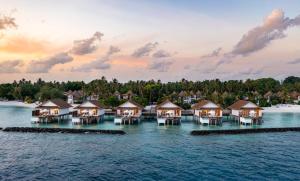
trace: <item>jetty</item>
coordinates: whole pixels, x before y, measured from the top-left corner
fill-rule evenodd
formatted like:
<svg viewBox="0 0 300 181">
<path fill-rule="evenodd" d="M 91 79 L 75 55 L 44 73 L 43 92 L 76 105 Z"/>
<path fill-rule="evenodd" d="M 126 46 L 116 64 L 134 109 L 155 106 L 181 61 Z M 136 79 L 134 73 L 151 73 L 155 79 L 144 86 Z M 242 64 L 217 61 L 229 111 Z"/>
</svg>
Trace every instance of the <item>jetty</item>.
<svg viewBox="0 0 300 181">
<path fill-rule="evenodd" d="M 219 134 L 219 135 L 224 134 L 226 135 L 231 134 L 241 134 L 258 133 L 265 133 L 278 132 L 282 132 L 295 131 L 300 132 L 300 127 L 285 127 L 281 128 L 257 128 L 243 129 L 239 129 L 221 130 L 197 130 L 191 131 L 191 135 L 200 136 L 210 135 L 214 135 Z"/>
<path fill-rule="evenodd" d="M 126 132 L 122 130 L 106 130 L 88 129 L 80 129 L 62 128 L 47 128 L 29 127 L 7 127 L 2 130 L 2 131 L 7 132 L 19 132 L 38 133 L 75 133 L 73 134 L 78 133 L 76 134 L 82 133 L 89 134 L 87 133 L 102 134 L 118 134 L 122 135 L 126 134 Z"/>
</svg>

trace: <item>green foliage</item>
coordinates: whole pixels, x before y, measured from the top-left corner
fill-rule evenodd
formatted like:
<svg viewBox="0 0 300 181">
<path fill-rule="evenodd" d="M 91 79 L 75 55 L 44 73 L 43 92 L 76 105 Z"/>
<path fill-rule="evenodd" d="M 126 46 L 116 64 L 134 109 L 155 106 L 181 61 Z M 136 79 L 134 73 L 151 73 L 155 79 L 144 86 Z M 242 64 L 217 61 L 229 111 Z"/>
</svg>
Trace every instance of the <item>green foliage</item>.
<svg viewBox="0 0 300 181">
<path fill-rule="evenodd" d="M 212 80 L 196 81 L 194 82 L 183 79 L 179 81 L 163 83 L 160 80 L 156 81 L 152 80 L 146 81 L 129 81 L 125 83 L 120 83 L 116 78 L 109 81 L 104 77 L 102 77 L 87 83 L 80 81 L 56 82 L 57 81 L 46 82 L 40 79 L 33 83 L 24 79 L 7 84 L 0 84 L 0 99 L 31 101 L 42 101 L 53 98 L 65 98 L 63 93 L 70 90 L 82 90 L 85 97 L 94 94 L 98 95 L 101 102 L 108 106 L 115 107 L 122 103 L 125 100 L 119 100 L 114 94 L 117 90 L 121 95 L 131 90 L 135 96 L 132 99 L 142 105 L 146 105 L 155 102 L 160 103 L 165 100 L 168 99 L 174 102 L 182 103 L 183 99 L 179 97 L 179 92 L 184 91 L 189 94 L 192 90 L 195 94 L 198 90 L 201 94 L 201 98 L 209 99 L 219 104 L 225 108 L 237 100 L 247 97 L 248 99 L 253 101 L 260 100 L 261 104 L 264 105 L 293 102 L 289 94 L 294 91 L 300 92 L 300 77 L 288 77 L 281 84 L 280 81 L 270 78 L 265 78 L 254 80 L 249 79 L 244 81 L 236 80 L 221 81 L 218 79 Z M 269 91 L 274 94 L 270 97 L 270 102 L 269 104 L 264 95 Z M 188 107 L 186 104 L 181 106 Z"/>
<path fill-rule="evenodd" d="M 110 107 L 116 107 L 121 104 L 120 103 L 120 102 L 117 97 L 113 96 L 109 96 L 108 98 L 104 99 L 103 100 L 103 104 Z"/>
<path fill-rule="evenodd" d="M 268 103 L 266 99 L 260 99 L 259 102 L 259 106 L 263 107 L 267 107 L 271 106 L 270 103 Z"/>
<path fill-rule="evenodd" d="M 29 104 L 32 103 L 33 103 L 33 101 L 30 97 L 26 96 L 24 102 Z"/>
<path fill-rule="evenodd" d="M 191 107 L 191 105 L 187 103 L 177 103 L 177 105 L 178 105 L 184 109 L 190 109 Z"/>
</svg>

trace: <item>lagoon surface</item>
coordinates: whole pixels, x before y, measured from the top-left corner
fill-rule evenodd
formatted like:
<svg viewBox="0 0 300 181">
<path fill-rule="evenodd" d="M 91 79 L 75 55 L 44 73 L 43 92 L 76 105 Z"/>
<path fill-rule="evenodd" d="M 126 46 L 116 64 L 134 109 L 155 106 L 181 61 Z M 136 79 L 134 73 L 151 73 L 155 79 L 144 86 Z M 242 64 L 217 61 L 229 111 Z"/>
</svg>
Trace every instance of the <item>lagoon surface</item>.
<svg viewBox="0 0 300 181">
<path fill-rule="evenodd" d="M 0 132 L 0 180 L 13 180 L 17 179 L 30 180 L 37 180 L 41 179 L 50 180 L 269 180 L 300 180 L 300 133 L 296 132 L 231 135 L 191 136 L 189 131 L 199 129 L 241 129 L 246 128 L 225 120 L 222 126 L 202 126 L 194 124 L 190 118 L 185 118 L 180 126 L 158 127 L 155 121 L 143 121 L 140 125 L 128 126 L 115 126 L 111 118 L 98 125 L 74 126 L 70 123 L 41 125 L 31 125 L 30 121 L 31 113 L 31 108 L 10 107 L 1 106 L 0 111 L 0 127 L 19 126 L 63 127 L 74 128 L 105 129 L 122 129 L 128 134 L 124 135 L 63 134 L 55 133 L 12 133 Z M 264 124 L 256 127 L 300 127 L 300 113 L 264 113 Z"/>
</svg>

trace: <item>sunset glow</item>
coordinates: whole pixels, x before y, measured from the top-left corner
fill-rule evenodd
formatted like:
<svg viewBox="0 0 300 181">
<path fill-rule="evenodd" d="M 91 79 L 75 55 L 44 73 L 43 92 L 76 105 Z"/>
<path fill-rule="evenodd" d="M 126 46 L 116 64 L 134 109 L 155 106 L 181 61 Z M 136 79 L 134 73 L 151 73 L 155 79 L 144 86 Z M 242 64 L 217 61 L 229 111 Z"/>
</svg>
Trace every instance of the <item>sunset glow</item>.
<svg viewBox="0 0 300 181">
<path fill-rule="evenodd" d="M 136 1 L 122 0 L 108 1 L 104 0 L 98 1 L 38 1 L 34 0 L 24 1 L 13 0 L 9 1 L 1 1 L 0 13 L 0 82 L 9 82 L 23 78 L 34 80 L 40 77 L 46 80 L 82 80 L 87 81 L 104 76 L 109 79 L 116 78 L 122 81 L 146 79 L 160 79 L 164 81 L 172 81 L 184 78 L 192 80 L 199 80 L 217 78 L 225 80 L 267 77 L 282 79 L 289 75 L 299 76 L 300 60 L 300 50 L 298 44 L 300 40 L 300 1 L 292 0 L 287 3 L 279 0 L 269 1 L 256 0 L 249 2 L 243 2 L 235 0 L 227 1 L 156 1 Z"/>
</svg>

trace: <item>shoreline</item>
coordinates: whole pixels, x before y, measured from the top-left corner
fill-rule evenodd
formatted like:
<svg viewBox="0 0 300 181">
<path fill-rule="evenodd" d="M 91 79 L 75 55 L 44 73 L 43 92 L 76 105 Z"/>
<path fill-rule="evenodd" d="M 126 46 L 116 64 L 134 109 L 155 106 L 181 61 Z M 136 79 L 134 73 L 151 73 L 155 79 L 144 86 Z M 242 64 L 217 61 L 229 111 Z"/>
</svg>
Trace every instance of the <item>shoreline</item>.
<svg viewBox="0 0 300 181">
<path fill-rule="evenodd" d="M 20 101 L 0 101 L 0 106 L 11 106 L 20 107 L 33 108 L 37 106 L 35 103 L 28 104 Z"/>
<path fill-rule="evenodd" d="M 263 113 L 300 113 L 300 105 L 284 104 L 278 104 L 280 105 L 276 105 L 269 107 L 263 107 Z"/>
</svg>

